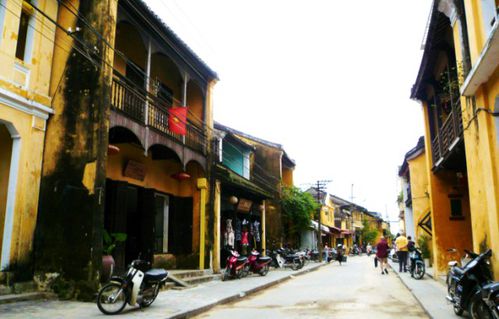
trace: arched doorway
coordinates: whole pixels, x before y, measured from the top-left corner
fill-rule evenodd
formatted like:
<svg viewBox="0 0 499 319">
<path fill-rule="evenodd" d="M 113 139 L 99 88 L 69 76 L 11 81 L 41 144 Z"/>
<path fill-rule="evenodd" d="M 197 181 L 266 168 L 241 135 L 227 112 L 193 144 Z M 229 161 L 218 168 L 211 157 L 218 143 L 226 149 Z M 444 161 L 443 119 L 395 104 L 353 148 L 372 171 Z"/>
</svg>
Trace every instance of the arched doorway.
<svg viewBox="0 0 499 319">
<path fill-rule="evenodd" d="M 10 262 L 10 254 L 12 241 L 14 217 L 14 208 L 16 196 L 17 179 L 19 164 L 20 142 L 20 137 L 16 129 L 11 123 L 0 120 L 0 148 L 3 152 L 0 152 L 0 237 L 1 257 L 0 270 L 7 268 Z"/>
</svg>

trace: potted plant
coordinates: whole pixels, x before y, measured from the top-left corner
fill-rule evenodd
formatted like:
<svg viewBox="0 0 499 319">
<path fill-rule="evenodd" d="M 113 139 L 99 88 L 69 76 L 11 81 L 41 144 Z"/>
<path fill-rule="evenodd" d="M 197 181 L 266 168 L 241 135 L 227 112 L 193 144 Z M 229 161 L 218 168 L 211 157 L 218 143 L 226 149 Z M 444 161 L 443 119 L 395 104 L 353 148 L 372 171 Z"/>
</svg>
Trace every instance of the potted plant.
<svg viewBox="0 0 499 319">
<path fill-rule="evenodd" d="M 103 245 L 102 268 L 102 277 L 105 282 L 112 275 L 115 264 L 114 258 L 113 258 L 112 254 L 114 250 L 118 244 L 126 241 L 127 235 L 126 233 L 110 233 L 106 230 L 104 230 L 103 235 Z"/>
<path fill-rule="evenodd" d="M 426 269 L 430 267 L 430 256 L 429 241 L 429 237 L 425 235 L 423 235 L 418 238 L 418 245 L 421 250 L 422 257 L 424 261 Z"/>
</svg>

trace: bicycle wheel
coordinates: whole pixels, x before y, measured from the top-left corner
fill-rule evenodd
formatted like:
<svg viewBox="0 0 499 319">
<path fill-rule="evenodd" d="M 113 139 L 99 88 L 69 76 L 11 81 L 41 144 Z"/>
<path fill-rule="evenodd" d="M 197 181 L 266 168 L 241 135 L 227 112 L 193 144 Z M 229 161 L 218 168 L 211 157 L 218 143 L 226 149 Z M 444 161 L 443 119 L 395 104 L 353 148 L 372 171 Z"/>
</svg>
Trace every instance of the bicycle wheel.
<svg viewBox="0 0 499 319">
<path fill-rule="evenodd" d="M 121 288 L 121 284 L 113 282 L 103 286 L 98 295 L 97 300 L 97 305 L 99 309 L 102 313 L 110 315 L 119 313 L 123 310 L 126 305 L 128 299 L 125 291 Z"/>
</svg>

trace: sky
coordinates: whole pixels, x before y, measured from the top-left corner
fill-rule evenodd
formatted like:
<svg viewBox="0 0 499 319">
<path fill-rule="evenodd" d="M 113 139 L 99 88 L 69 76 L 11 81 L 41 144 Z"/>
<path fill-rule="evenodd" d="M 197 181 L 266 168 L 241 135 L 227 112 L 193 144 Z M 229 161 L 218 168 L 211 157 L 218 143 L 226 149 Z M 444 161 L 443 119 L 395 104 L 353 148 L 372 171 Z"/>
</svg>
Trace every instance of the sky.
<svg viewBox="0 0 499 319">
<path fill-rule="evenodd" d="M 257 137 L 280 144 L 296 163 L 294 177 L 296 186 L 305 189 L 317 180 L 330 180 L 328 192 L 345 199 L 352 201 L 372 211 L 379 212 L 393 222 L 399 214 L 396 200 L 400 187 L 398 168 L 402 163 L 406 152 L 415 146 L 419 137 L 424 134 L 422 112 L 419 102 L 410 99 L 410 90 L 416 78 L 422 55 L 421 47 L 432 0 L 363 0 L 351 1 L 329 0 L 256 0 L 248 1 L 226 0 L 144 0 L 151 8 L 219 77 L 213 96 L 215 121 Z M 392 223 L 392 231 L 396 230 L 396 223 Z"/>
</svg>

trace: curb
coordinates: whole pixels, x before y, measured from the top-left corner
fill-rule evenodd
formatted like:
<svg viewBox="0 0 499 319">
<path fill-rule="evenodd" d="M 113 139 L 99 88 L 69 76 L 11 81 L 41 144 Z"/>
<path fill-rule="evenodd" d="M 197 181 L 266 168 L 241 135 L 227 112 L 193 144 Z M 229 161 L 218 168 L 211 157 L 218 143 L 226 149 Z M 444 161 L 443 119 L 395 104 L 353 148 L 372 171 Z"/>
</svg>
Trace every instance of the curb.
<svg viewBox="0 0 499 319">
<path fill-rule="evenodd" d="M 43 299 L 50 300 L 54 299 L 53 300 L 57 299 L 57 297 L 54 293 L 46 292 L 30 292 L 32 293 L 12 294 L 4 295 L 0 296 L 0 304 L 5 304 L 18 302 L 25 301 L 39 300 Z"/>
<path fill-rule="evenodd" d="M 413 291 L 402 279 L 399 274 L 392 266 L 390 263 L 387 263 L 390 267 L 392 271 L 392 272 L 396 274 L 398 278 L 402 283 L 411 293 L 421 307 L 428 316 L 428 317 L 432 319 L 436 319 L 431 315 L 429 311 L 424 305 L 419 298 L 415 295 Z"/>
<path fill-rule="evenodd" d="M 291 273 L 283 277 L 267 283 L 233 295 L 226 297 L 207 305 L 195 309 L 189 310 L 166 318 L 169 319 L 184 319 L 193 317 L 209 310 L 215 307 L 215 306 L 224 304 L 235 301 L 249 295 L 254 294 L 258 292 L 281 283 L 293 278 L 316 270 L 328 264 L 321 263 L 316 266 L 311 267 L 300 271 Z"/>
</svg>

